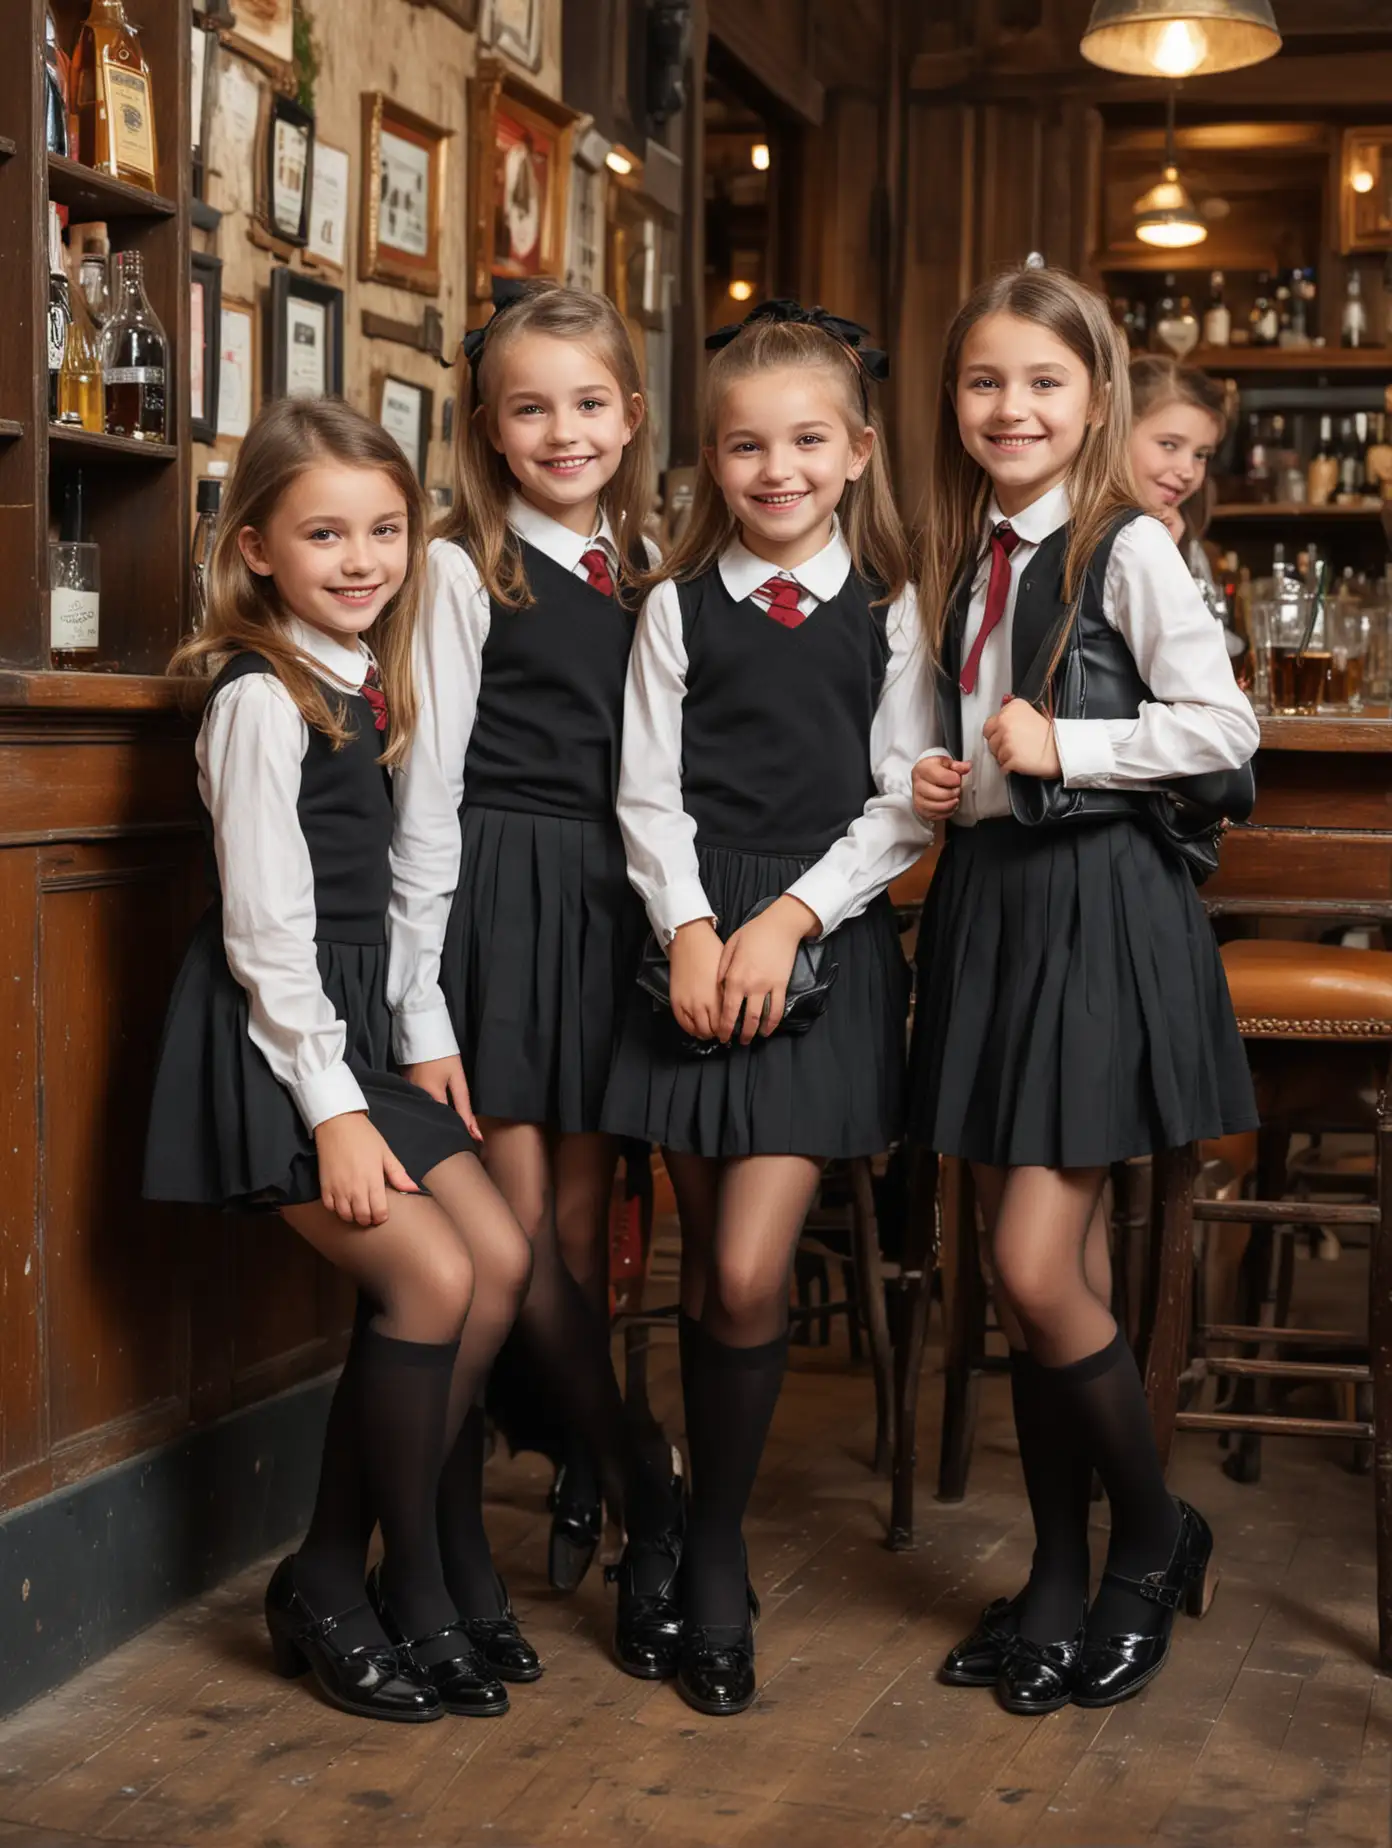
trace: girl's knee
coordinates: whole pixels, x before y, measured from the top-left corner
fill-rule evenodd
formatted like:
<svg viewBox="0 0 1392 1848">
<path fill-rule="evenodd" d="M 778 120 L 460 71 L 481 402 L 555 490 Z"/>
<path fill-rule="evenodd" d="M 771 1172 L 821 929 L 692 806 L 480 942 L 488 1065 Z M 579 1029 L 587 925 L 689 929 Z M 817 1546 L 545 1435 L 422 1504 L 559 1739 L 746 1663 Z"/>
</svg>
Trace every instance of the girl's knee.
<svg viewBox="0 0 1392 1848">
<path fill-rule="evenodd" d="M 462 1330 L 472 1302 L 475 1283 L 475 1270 L 466 1248 L 451 1235 L 430 1241 L 415 1252 L 409 1275 L 402 1280 L 398 1293 L 403 1308 L 424 1332 L 417 1338 L 445 1342 L 456 1338 Z"/>
<path fill-rule="evenodd" d="M 786 1303 L 788 1281 L 786 1268 L 775 1268 L 737 1254 L 720 1257 L 713 1278 L 707 1278 L 707 1288 L 713 1287 L 723 1318 L 732 1325 L 748 1322 L 767 1322 L 772 1311 L 779 1311 Z"/>
</svg>

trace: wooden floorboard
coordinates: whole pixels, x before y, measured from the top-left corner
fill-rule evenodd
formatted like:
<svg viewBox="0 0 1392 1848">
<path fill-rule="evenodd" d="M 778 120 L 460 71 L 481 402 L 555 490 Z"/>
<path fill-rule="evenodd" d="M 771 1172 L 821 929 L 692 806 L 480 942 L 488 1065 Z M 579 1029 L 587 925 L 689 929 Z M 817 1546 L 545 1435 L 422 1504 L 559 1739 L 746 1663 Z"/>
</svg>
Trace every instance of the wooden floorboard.
<svg viewBox="0 0 1392 1848">
<path fill-rule="evenodd" d="M 612 1607 L 597 1570 L 568 1601 L 544 1587 L 546 1470 L 532 1457 L 489 1466 L 490 1526 L 518 1611 L 548 1664 L 540 1684 L 516 1690 L 506 1719 L 396 1729 L 350 1719 L 270 1674 L 258 1607 L 270 1560 L 171 1617 L 0 1727 L 0 1848 L 541 1848 L 570 1843 L 610 1848 L 1081 1848 L 1152 1843 L 1177 1848 L 1388 1848 L 1392 1773 L 1392 1684 L 1376 1671 L 1371 1483 L 1349 1472 L 1347 1446 L 1267 1442 L 1262 1483 L 1240 1487 L 1221 1474 L 1221 1451 L 1207 1435 L 1180 1437 L 1172 1479 L 1213 1521 L 1224 1578 L 1203 1623 L 1179 1619 L 1169 1668 L 1138 1701 L 1102 1714 L 1070 1709 L 1033 1723 L 1004 1714 L 988 1693 L 941 1688 L 936 1664 L 988 1597 L 1013 1589 L 1027 1568 L 1031 1542 L 1003 1379 L 987 1379 L 968 1499 L 950 1508 L 931 1499 L 941 1393 L 935 1350 L 925 1379 L 919 1551 L 895 1556 L 882 1547 L 889 1492 L 866 1468 L 873 1427 L 870 1377 L 836 1348 L 795 1351 L 748 1531 L 764 1615 L 758 1638 L 762 1697 L 743 1719 L 719 1722 L 689 1712 L 670 1688 L 625 1679 L 605 1656 Z M 674 1413 L 674 1348 L 654 1343 L 654 1406 Z M 1301 1266 L 1304 1293 L 1327 1299 L 1342 1267 Z M 1095 1559 L 1105 1547 L 1105 1510 L 1096 1510 Z"/>
</svg>

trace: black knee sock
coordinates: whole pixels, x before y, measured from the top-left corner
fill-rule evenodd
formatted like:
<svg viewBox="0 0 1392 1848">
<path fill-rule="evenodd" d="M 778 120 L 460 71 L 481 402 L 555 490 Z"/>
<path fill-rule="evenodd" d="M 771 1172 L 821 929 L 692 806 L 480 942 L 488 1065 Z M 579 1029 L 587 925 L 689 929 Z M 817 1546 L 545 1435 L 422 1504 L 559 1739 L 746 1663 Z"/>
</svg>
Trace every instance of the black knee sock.
<svg viewBox="0 0 1392 1848">
<path fill-rule="evenodd" d="M 741 1530 L 782 1383 L 788 1351 L 788 1334 L 754 1347 L 730 1347 L 693 1322 L 684 1328 L 691 1361 L 685 1366 L 687 1435 L 692 1467 L 692 1495 L 682 1567 L 684 1613 L 689 1621 L 721 1632 L 742 1630 L 748 1614 L 745 1585 L 747 1568 Z"/>
<path fill-rule="evenodd" d="M 456 1614 L 444 1580 L 438 1541 L 436 1511 L 450 1382 L 459 1342 L 420 1343 L 387 1336 L 370 1326 L 362 1337 L 358 1381 L 364 1464 L 369 1489 L 381 1526 L 384 1545 L 382 1584 L 386 1603 L 410 1640 L 427 1636 L 451 1623 Z"/>
<path fill-rule="evenodd" d="M 1066 1367 L 1044 1370 L 1051 1374 L 1062 1414 L 1074 1423 L 1108 1494 L 1111 1513 L 1111 1531 L 1106 1569 L 1133 1580 L 1167 1566 L 1179 1528 L 1179 1512 L 1165 1485 L 1149 1411 L 1136 1362 L 1123 1334 L 1119 1330 L 1107 1347 Z M 1119 1586 L 1104 1581 L 1089 1620 L 1093 1634 L 1118 1634 L 1153 1616 L 1156 1606 Z"/>
<path fill-rule="evenodd" d="M 1026 1638 L 1043 1643 L 1073 1637 L 1089 1585 L 1088 1521 L 1093 1467 L 1053 1386 L 1052 1374 L 1023 1350 L 1010 1350 L 1011 1392 L 1022 1467 L 1037 1539 L 1019 1627 Z"/>
<path fill-rule="evenodd" d="M 504 1607 L 501 1585 L 494 1566 L 483 1517 L 483 1481 L 486 1446 L 486 1422 L 481 1406 L 472 1405 L 441 1471 L 437 1503 L 439 1544 L 445 1581 L 455 1607 L 461 1616 L 482 1618 L 502 1616 Z"/>
</svg>

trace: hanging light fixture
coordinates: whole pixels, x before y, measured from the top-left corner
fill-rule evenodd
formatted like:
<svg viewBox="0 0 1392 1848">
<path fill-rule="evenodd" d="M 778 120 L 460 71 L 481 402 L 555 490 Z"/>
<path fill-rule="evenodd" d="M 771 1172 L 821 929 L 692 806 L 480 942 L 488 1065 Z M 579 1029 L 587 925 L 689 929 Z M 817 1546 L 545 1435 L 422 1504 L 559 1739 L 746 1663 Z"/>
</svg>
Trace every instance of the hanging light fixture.
<svg viewBox="0 0 1392 1848">
<path fill-rule="evenodd" d="M 1162 179 L 1135 203 L 1136 214 L 1135 233 L 1141 241 L 1160 248 L 1175 249 L 1196 245 L 1206 239 L 1208 231 L 1179 175 L 1175 159 L 1174 134 L 1175 108 L 1174 91 L 1167 96 L 1165 158 Z"/>
<path fill-rule="evenodd" d="M 1269 0 L 1096 0 L 1080 48 L 1085 58 L 1102 67 L 1132 75 L 1179 79 L 1235 69 L 1262 61 L 1276 54 L 1282 43 Z"/>
</svg>

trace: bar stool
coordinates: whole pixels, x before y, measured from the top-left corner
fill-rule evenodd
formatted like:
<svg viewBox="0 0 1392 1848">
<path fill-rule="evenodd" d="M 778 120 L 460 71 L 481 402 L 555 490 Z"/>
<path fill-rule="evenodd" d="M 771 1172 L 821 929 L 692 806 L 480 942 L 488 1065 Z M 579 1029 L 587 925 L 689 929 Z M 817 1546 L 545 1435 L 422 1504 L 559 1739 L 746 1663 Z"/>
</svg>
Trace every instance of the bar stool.
<svg viewBox="0 0 1392 1848">
<path fill-rule="evenodd" d="M 1379 1648 L 1382 1666 L 1392 1669 L 1392 952 L 1303 943 L 1239 939 L 1222 949 L 1233 1005 L 1251 1063 L 1262 1122 L 1257 1169 L 1257 1199 L 1234 1201 L 1194 1200 L 1195 1151 L 1173 1149 L 1157 1159 L 1154 1199 L 1157 1276 L 1155 1321 L 1146 1359 L 1146 1385 L 1162 1459 L 1167 1462 L 1175 1429 L 1347 1438 L 1373 1442 L 1377 1543 Z M 1237 1324 L 1192 1324 L 1193 1229 L 1195 1221 L 1270 1226 L 1365 1226 L 1369 1229 L 1370 1265 L 1366 1361 L 1319 1359 L 1319 1352 L 1350 1346 L 1350 1332 Z M 1256 1384 L 1277 1381 L 1371 1387 L 1372 1419 L 1295 1417 L 1264 1410 L 1179 1411 L 1177 1398 L 1193 1350 L 1208 1374 Z M 1279 1197 L 1287 1179 L 1286 1151 L 1294 1134 L 1372 1132 L 1376 1180 L 1367 1203 L 1339 1204 Z M 1261 1357 L 1251 1351 L 1273 1345 L 1311 1358 Z M 1239 1349 L 1237 1356 L 1208 1354 L 1212 1345 Z"/>
</svg>

